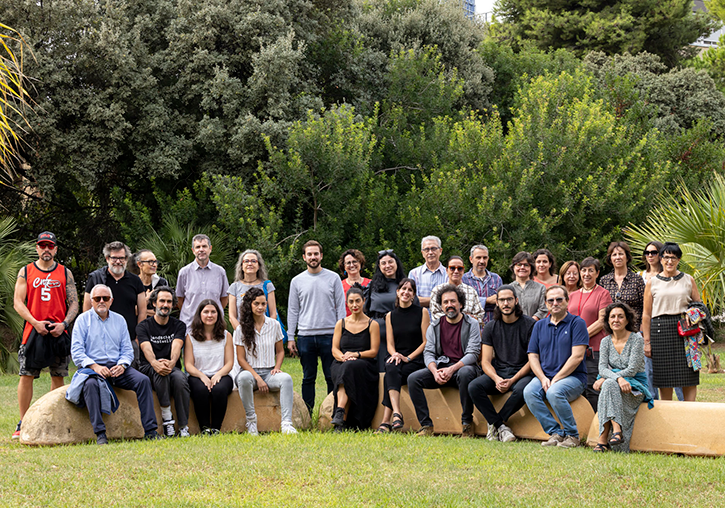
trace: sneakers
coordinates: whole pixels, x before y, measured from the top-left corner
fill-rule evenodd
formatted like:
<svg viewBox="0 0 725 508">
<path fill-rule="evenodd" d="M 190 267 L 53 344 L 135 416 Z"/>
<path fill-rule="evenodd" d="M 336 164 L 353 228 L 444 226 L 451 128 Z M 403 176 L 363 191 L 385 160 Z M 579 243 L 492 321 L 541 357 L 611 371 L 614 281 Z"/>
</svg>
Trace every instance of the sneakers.
<svg viewBox="0 0 725 508">
<path fill-rule="evenodd" d="M 289 435 L 298 433 L 291 422 L 282 422 L 281 425 L 281 433 Z"/>
<path fill-rule="evenodd" d="M 434 434 L 434 427 L 432 426 L 422 426 L 419 430 L 416 435 L 419 436 L 433 436 Z"/>
<path fill-rule="evenodd" d="M 172 438 L 176 435 L 174 426 L 175 422 L 174 420 L 165 420 L 162 424 L 163 432 L 164 436 L 168 438 Z"/>
<path fill-rule="evenodd" d="M 97 445 L 107 445 L 108 441 L 107 436 L 105 432 L 104 432 L 97 434 Z"/>
<path fill-rule="evenodd" d="M 180 437 L 190 437 L 190 434 L 188 426 L 186 426 L 178 430 L 180 431 L 179 432 L 178 435 Z"/>
<path fill-rule="evenodd" d="M 17 425 L 15 430 L 12 435 L 12 439 L 18 439 L 20 438 L 20 434 L 21 422 L 20 420 Z"/>
<path fill-rule="evenodd" d="M 501 425 L 498 430 L 498 434 L 500 442 L 512 442 L 516 440 L 516 438 L 510 428 L 505 425 Z"/>
<path fill-rule="evenodd" d="M 201 433 L 202 435 L 207 436 L 215 436 L 219 434 L 221 432 L 217 429 L 209 428 L 204 428 Z"/>
<path fill-rule="evenodd" d="M 568 448 L 572 448 L 577 447 L 580 445 L 580 438 L 573 436 L 566 436 L 559 444 L 558 442 L 558 447 Z"/>
<path fill-rule="evenodd" d="M 488 429 L 486 439 L 489 441 L 499 441 L 499 431 L 495 427 L 493 424 L 488 424 Z"/>
<path fill-rule="evenodd" d="M 558 446 L 559 444 L 560 443 L 564 441 L 564 437 L 558 434 L 552 434 L 548 440 L 541 443 L 542 446 L 550 447 L 553 446 Z"/>
<path fill-rule="evenodd" d="M 345 421 L 345 409 L 339 407 L 334 410 L 333 416 L 331 420 L 331 424 L 336 427 L 340 427 L 344 425 Z"/>
<path fill-rule="evenodd" d="M 258 436 L 259 434 L 257 426 L 257 419 L 256 414 L 254 417 L 248 418 L 247 417 L 246 425 L 247 433 L 250 435 L 254 436 Z"/>
<path fill-rule="evenodd" d="M 462 424 L 461 438 L 471 438 L 475 437 L 474 427 L 473 424 L 468 423 L 470 424 Z"/>
<path fill-rule="evenodd" d="M 144 435 L 143 439 L 146 440 L 160 440 L 164 437 L 155 430 L 152 431 L 148 432 Z"/>
</svg>

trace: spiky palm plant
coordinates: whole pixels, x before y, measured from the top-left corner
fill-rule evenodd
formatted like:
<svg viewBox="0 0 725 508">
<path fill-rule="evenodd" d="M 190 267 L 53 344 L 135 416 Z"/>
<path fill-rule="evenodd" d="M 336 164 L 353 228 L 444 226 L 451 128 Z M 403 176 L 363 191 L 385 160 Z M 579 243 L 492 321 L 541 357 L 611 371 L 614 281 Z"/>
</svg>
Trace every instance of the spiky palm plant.
<svg viewBox="0 0 725 508">
<path fill-rule="evenodd" d="M 716 173 L 709 185 L 699 192 L 693 192 L 681 184 L 676 193 L 663 196 L 650 214 L 648 219 L 644 224 L 637 226 L 633 225 L 624 231 L 635 252 L 642 251 L 648 242 L 653 240 L 677 242 L 684 253 L 679 269 L 694 276 L 704 301 L 715 315 L 725 310 L 725 178 Z"/>
<path fill-rule="evenodd" d="M 223 237 L 213 232 L 211 227 L 198 226 L 193 223 L 187 224 L 181 224 L 174 216 L 166 215 L 162 219 L 162 227 L 145 238 L 139 244 L 140 248 L 150 249 L 156 256 L 160 263 L 159 274 L 167 279 L 171 285 L 175 286 L 178 273 L 182 267 L 191 262 L 194 258 L 192 250 L 192 238 L 199 233 L 206 234 L 210 238 L 212 245 L 211 261 L 225 268 L 228 273 L 234 261 L 232 252 L 228 243 L 224 241 Z"/>
<path fill-rule="evenodd" d="M 16 339 L 14 346 L 17 346 L 22 330 L 24 321 L 15 311 L 13 307 L 13 298 L 15 284 L 19 270 L 23 266 L 31 261 L 34 250 L 31 242 L 17 243 L 12 241 L 11 236 L 18 229 L 13 218 L 5 218 L 0 220 L 0 327 L 2 335 L 9 334 Z M 4 372 L 13 371 L 10 350 L 4 341 L 0 339 L 0 371 Z"/>
</svg>

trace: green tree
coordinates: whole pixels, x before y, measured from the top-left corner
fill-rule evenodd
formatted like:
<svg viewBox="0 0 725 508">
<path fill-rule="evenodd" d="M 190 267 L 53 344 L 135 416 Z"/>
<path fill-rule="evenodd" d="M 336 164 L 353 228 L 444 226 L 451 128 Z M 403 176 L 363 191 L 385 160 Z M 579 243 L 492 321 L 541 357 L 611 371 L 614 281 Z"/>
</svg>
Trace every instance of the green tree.
<svg viewBox="0 0 725 508">
<path fill-rule="evenodd" d="M 703 300 L 716 315 L 725 310 L 725 207 L 725 178 L 720 174 L 713 174 L 710 184 L 700 191 L 694 191 L 683 184 L 674 193 L 663 196 L 645 221 L 633 224 L 624 232 L 636 252 L 642 250 L 649 241 L 656 240 L 677 242 L 684 253 L 679 268 L 694 277 L 702 294 Z"/>
<path fill-rule="evenodd" d="M 691 0 L 622 0 L 614 1 L 596 0 L 561 2 L 552 2 L 544 0 L 498 0 L 496 12 L 500 25 L 494 28 L 498 37 L 519 44 L 526 40 L 532 40 L 540 49 L 559 48 L 569 49 L 582 56 L 591 51 L 602 51 L 609 55 L 628 53 L 634 54 L 644 51 L 659 55 L 668 66 L 675 66 L 684 55 L 692 55 L 696 50 L 687 46 L 699 38 L 714 32 L 718 25 L 707 13 L 693 13 Z"/>
</svg>

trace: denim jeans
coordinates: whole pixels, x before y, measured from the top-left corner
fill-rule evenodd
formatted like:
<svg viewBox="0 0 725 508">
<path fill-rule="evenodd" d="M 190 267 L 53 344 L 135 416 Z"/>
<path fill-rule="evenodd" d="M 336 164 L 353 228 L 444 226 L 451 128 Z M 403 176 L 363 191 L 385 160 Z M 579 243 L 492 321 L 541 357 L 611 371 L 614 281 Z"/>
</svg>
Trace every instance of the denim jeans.
<svg viewBox="0 0 725 508">
<path fill-rule="evenodd" d="M 281 423 L 292 423 L 293 395 L 293 381 L 289 374 L 281 372 L 271 375 L 272 368 L 256 369 L 255 370 L 265 382 L 268 385 L 269 391 L 280 391 L 279 395 L 281 414 Z M 246 370 L 242 370 L 237 377 L 236 380 L 239 390 L 239 395 L 242 401 L 247 419 L 256 417 L 253 392 L 258 389 L 257 382 L 252 373 Z"/>
<path fill-rule="evenodd" d="M 303 399 L 311 414 L 315 404 L 315 385 L 317 376 L 318 356 L 322 364 L 322 368 L 327 386 L 327 393 L 331 392 L 333 388 L 333 384 L 331 376 L 331 366 L 333 359 L 331 350 L 333 334 L 326 334 L 324 335 L 317 335 L 297 336 L 297 346 L 303 371 L 303 377 L 301 391 Z"/>
<path fill-rule="evenodd" d="M 578 437 L 579 435 L 576 423 L 570 403 L 576 399 L 584 392 L 585 384 L 575 377 L 569 376 L 555 383 L 545 392 L 538 378 L 534 378 L 524 390 L 524 398 L 529 409 L 542 426 L 543 430 L 549 435 L 558 434 L 562 436 L 571 436 Z M 547 400 L 560 422 L 561 426 L 555 419 L 546 404 Z"/>
</svg>

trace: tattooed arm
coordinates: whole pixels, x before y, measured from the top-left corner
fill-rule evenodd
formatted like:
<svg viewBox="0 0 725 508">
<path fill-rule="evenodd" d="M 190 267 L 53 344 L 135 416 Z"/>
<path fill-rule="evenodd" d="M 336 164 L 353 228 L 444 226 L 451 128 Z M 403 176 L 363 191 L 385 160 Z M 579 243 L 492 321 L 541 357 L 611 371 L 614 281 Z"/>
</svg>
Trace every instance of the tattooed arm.
<svg viewBox="0 0 725 508">
<path fill-rule="evenodd" d="M 55 330 L 51 332 L 54 336 L 58 336 L 67 328 L 69 328 L 71 324 L 77 316 L 79 308 L 79 303 L 77 290 L 72 272 L 66 268 L 66 286 L 67 310 L 65 318 L 58 328 L 57 335 L 56 335 Z"/>
</svg>

